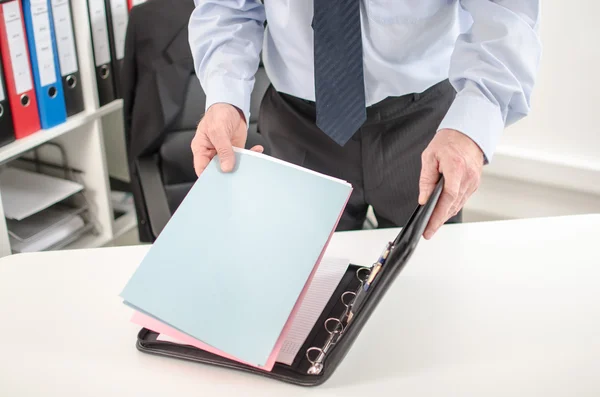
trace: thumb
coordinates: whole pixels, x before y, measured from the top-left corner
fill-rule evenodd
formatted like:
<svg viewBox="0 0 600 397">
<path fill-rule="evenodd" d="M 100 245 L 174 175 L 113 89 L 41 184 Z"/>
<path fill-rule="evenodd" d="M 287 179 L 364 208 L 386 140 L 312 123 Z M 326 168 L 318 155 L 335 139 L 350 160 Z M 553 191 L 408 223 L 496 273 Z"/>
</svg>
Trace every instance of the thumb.
<svg viewBox="0 0 600 397">
<path fill-rule="evenodd" d="M 424 205 L 427 201 L 434 190 L 439 178 L 439 173 L 438 168 L 439 164 L 435 156 L 430 152 L 427 151 L 423 153 L 422 160 L 422 166 L 419 184 L 419 197 L 418 201 L 420 205 Z"/>
<path fill-rule="evenodd" d="M 220 162 L 222 172 L 228 172 L 232 171 L 235 165 L 235 155 L 233 149 L 232 143 L 227 134 L 223 132 L 213 134 L 211 138 L 211 142 L 215 148 L 218 157 Z"/>
</svg>

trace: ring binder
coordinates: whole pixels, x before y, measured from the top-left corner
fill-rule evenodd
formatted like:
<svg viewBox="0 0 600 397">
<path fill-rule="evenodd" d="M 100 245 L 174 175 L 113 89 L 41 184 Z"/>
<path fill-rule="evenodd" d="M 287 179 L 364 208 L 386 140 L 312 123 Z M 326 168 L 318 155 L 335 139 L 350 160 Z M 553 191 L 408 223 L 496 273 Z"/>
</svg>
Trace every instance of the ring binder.
<svg viewBox="0 0 600 397">
<path fill-rule="evenodd" d="M 307 373 L 311 375 L 319 375 L 323 368 L 323 361 L 327 353 L 335 344 L 342 334 L 344 329 L 343 323 L 339 319 L 335 318 L 328 318 L 325 322 L 325 329 L 329 332 L 330 336 L 326 341 L 324 346 L 322 348 L 314 347 L 309 348 L 306 352 L 306 356 L 308 361 L 312 364 Z M 315 361 L 311 360 L 310 355 L 310 351 L 318 351 L 319 355 L 317 357 Z M 335 321 L 338 323 L 332 331 L 327 325 L 330 321 Z"/>
<path fill-rule="evenodd" d="M 54 30 L 55 32 L 60 73 L 62 79 L 61 83 L 62 85 L 67 113 L 69 117 L 81 112 L 85 109 L 82 87 L 78 83 L 81 74 L 80 70 L 78 54 L 78 49 L 75 37 L 73 17 L 70 0 L 51 0 L 51 11 Z"/>
<path fill-rule="evenodd" d="M 440 176 L 437 186 L 426 204 L 418 206 L 393 242 L 387 244 L 383 254 L 373 265 L 381 265 L 368 288 L 364 286 L 375 267 L 367 267 L 350 264 L 344 276 L 326 306 L 310 334 L 291 365 L 276 363 L 271 371 L 265 371 L 221 357 L 191 346 L 158 340 L 158 334 L 143 327 L 138 334 L 136 346 L 142 352 L 234 369 L 301 386 L 317 386 L 327 381 L 344 358 L 378 304 L 414 251 L 427 225 L 443 189 L 444 177 Z"/>
<path fill-rule="evenodd" d="M 352 291 L 347 291 L 343 293 L 341 297 L 342 303 L 348 308 L 351 303 L 353 301 L 351 301 L 348 303 L 345 302 L 344 296 L 346 296 L 346 294 L 349 294 L 353 296 L 354 298 L 356 295 L 356 293 Z"/>
<path fill-rule="evenodd" d="M 373 268 L 361 267 L 356 270 L 356 277 L 359 281 L 359 285 L 355 291 L 345 291 L 341 296 L 341 302 L 346 308 L 339 318 L 329 318 L 325 321 L 324 326 L 326 330 L 330 335 L 327 339 L 323 347 L 310 347 L 306 352 L 306 358 L 311 364 L 306 373 L 310 375 L 319 375 L 323 369 L 323 362 L 329 350 L 334 346 L 338 339 L 343 336 L 345 328 L 349 325 L 352 320 L 351 313 L 357 297 L 361 296 L 360 294 L 364 293 L 364 284 L 369 278 L 373 271 Z M 332 320 L 338 322 L 334 330 L 330 330 L 327 323 Z M 314 360 L 310 358 L 310 353 L 314 351 L 319 351 L 318 355 Z M 352 299 L 347 303 L 345 296 L 352 296 Z M 365 277 L 361 277 L 361 272 L 366 273 Z"/>
</svg>

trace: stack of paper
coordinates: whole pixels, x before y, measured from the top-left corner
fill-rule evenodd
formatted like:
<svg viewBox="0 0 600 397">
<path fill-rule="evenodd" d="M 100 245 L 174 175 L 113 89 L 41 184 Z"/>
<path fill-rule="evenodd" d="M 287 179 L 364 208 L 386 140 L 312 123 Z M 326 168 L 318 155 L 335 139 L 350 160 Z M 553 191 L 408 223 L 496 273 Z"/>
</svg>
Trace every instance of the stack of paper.
<svg viewBox="0 0 600 397">
<path fill-rule="evenodd" d="M 37 213 L 83 190 L 83 185 L 67 180 L 16 168 L 5 168 L 0 173 L 0 188 L 5 216 L 9 219 L 13 219 L 18 221 Z"/>
<path fill-rule="evenodd" d="M 218 159 L 213 160 L 199 178 L 149 251 L 121 294 L 126 304 L 135 309 L 134 321 L 169 337 L 269 371 L 276 361 L 289 362 L 310 330 L 349 264 L 342 260 L 321 261 L 322 255 L 343 211 L 352 189 L 348 183 L 252 152 L 236 149 L 236 167 L 232 173 L 221 173 Z"/>
<path fill-rule="evenodd" d="M 82 209 L 64 205 L 64 200 L 83 190 L 83 185 L 63 179 L 15 168 L 4 168 L 0 173 L 0 192 L 10 238 L 11 248 L 14 253 L 41 251 L 55 247 L 66 241 L 70 241 L 74 235 L 84 229 L 85 223 L 81 215 Z"/>
<path fill-rule="evenodd" d="M 11 248 L 14 253 L 35 252 L 46 250 L 56 247 L 76 234 L 85 227 L 85 222 L 81 215 L 83 209 L 66 206 L 59 203 L 20 221 L 7 219 Z"/>
<path fill-rule="evenodd" d="M 313 278 L 299 307 L 289 325 L 289 330 L 281 340 L 280 347 L 276 357 L 273 355 L 264 367 L 270 369 L 275 362 L 291 365 L 300 349 L 312 330 L 325 307 L 342 278 L 349 265 L 349 260 L 341 258 L 325 258 L 321 261 Z M 157 340 L 193 346 L 212 353 L 225 356 L 231 359 L 238 361 L 235 357 L 225 354 L 176 329 L 172 328 L 149 316 L 136 312 L 133 317 L 132 321 L 143 327 L 159 333 Z"/>
</svg>

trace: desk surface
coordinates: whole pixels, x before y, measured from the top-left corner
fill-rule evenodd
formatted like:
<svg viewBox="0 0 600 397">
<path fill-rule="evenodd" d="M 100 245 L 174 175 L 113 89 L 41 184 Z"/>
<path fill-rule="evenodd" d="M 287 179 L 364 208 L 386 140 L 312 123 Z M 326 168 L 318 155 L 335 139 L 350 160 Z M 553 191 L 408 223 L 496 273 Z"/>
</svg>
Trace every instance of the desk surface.
<svg viewBox="0 0 600 397">
<path fill-rule="evenodd" d="M 354 346 L 329 382 L 318 388 L 308 389 L 289 385 L 235 371 L 144 354 L 134 348 L 138 327 L 129 322 L 131 311 L 122 304 L 118 295 L 148 247 L 128 247 L 18 255 L 0 259 L 0 396 L 236 396 L 362 396 L 366 395 L 443 396 L 600 396 L 600 215 L 444 226 L 432 241 L 423 240 L 412 258 L 369 321 Z M 344 255 L 356 263 L 369 264 L 380 252 L 381 244 L 396 234 L 396 229 L 335 234 L 327 255 Z"/>
</svg>

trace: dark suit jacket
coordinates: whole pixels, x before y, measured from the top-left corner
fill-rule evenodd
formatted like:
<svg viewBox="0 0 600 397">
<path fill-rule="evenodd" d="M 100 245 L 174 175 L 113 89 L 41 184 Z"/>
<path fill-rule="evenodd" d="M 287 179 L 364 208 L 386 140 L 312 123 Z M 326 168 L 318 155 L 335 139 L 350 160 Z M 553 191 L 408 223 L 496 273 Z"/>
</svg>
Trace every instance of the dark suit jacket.
<svg viewBox="0 0 600 397">
<path fill-rule="evenodd" d="M 152 242 L 154 237 L 148 223 L 148 214 L 138 177 L 136 163 L 139 158 L 157 152 L 165 138 L 165 133 L 181 111 L 184 102 L 190 75 L 194 74 L 193 60 L 189 46 L 187 25 L 194 6 L 193 0 L 151 0 L 134 7 L 131 12 L 126 36 L 125 53 L 122 70 L 123 114 L 125 135 L 131 179 L 131 187 L 134 195 L 138 220 L 138 229 L 141 241 Z"/>
</svg>

